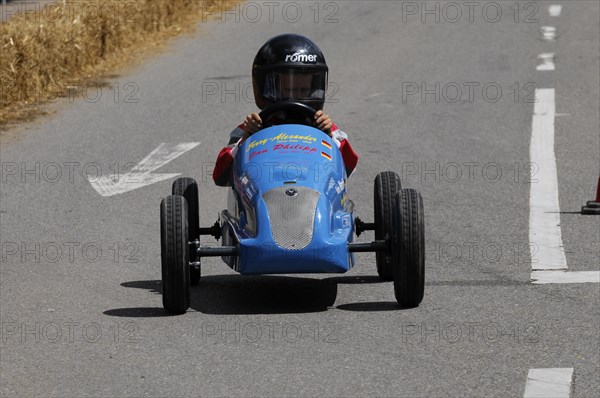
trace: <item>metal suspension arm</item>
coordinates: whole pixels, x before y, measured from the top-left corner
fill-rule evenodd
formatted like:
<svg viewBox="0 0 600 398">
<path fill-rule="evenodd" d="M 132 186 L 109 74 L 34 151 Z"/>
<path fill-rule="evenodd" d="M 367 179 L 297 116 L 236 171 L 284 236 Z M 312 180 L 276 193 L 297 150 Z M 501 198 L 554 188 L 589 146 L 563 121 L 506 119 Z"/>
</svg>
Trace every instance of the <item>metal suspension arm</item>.
<svg viewBox="0 0 600 398">
<path fill-rule="evenodd" d="M 349 252 L 371 252 L 384 251 L 388 250 L 388 242 L 384 240 L 378 240 L 380 241 L 375 241 L 368 243 L 349 243 L 348 248 Z"/>
</svg>

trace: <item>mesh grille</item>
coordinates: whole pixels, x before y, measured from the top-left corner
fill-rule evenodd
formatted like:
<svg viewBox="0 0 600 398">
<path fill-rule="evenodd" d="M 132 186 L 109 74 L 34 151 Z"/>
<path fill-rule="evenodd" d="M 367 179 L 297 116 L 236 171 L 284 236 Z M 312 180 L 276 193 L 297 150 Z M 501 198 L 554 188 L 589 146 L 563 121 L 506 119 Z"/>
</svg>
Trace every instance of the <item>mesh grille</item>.
<svg viewBox="0 0 600 398">
<path fill-rule="evenodd" d="M 299 250 L 308 246 L 312 239 L 313 233 L 314 220 L 317 204 L 320 194 L 316 191 L 307 187 L 286 186 L 270 190 L 262 195 L 267 207 L 270 219 L 272 234 L 275 241 L 280 247 L 291 250 Z"/>
</svg>

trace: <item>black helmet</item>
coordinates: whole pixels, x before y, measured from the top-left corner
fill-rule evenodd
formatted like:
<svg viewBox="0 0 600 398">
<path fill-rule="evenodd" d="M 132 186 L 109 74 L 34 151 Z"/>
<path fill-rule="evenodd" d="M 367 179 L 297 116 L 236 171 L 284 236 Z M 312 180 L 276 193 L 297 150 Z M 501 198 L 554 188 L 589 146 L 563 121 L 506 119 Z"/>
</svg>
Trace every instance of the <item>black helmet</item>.
<svg viewBox="0 0 600 398">
<path fill-rule="evenodd" d="M 273 103 L 284 101 L 293 101 L 300 102 L 319 110 L 323 108 L 327 86 L 327 78 L 328 68 L 324 57 L 317 45 L 304 36 L 295 34 L 282 34 L 269 39 L 259 50 L 254 60 L 252 71 L 254 95 L 257 106 L 261 109 Z"/>
</svg>

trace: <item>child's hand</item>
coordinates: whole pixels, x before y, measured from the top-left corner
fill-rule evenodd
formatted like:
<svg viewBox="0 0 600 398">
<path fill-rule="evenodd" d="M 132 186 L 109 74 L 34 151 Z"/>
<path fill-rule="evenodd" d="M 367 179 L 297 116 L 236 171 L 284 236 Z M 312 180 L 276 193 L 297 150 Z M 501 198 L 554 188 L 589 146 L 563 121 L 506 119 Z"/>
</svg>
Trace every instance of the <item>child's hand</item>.
<svg viewBox="0 0 600 398">
<path fill-rule="evenodd" d="M 324 132 L 331 137 L 332 135 L 331 130 L 332 126 L 332 122 L 329 116 L 330 115 L 324 115 L 322 110 L 320 110 L 316 112 L 315 117 L 315 126 L 319 129 Z"/>
<path fill-rule="evenodd" d="M 257 132 L 262 128 L 262 121 L 257 112 L 247 115 L 247 116 L 244 122 L 244 131 L 248 136 Z"/>
</svg>

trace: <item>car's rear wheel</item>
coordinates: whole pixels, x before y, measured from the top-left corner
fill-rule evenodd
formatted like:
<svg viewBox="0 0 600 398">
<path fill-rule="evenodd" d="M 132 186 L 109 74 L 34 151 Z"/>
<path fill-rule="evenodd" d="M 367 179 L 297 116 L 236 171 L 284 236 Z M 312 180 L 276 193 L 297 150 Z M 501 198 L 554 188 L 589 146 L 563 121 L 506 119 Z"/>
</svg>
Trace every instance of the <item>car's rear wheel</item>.
<svg viewBox="0 0 600 398">
<path fill-rule="evenodd" d="M 393 210 L 396 193 L 401 190 L 401 184 L 399 176 L 395 172 L 389 171 L 379 172 L 375 180 L 374 187 L 374 202 L 375 222 L 376 226 L 375 231 L 375 239 L 380 240 L 391 239 L 392 235 L 393 221 Z M 378 275 L 384 280 L 390 281 L 393 280 L 393 268 L 391 252 L 376 252 L 376 262 Z"/>
<path fill-rule="evenodd" d="M 162 200 L 160 209 L 161 217 L 161 260 L 163 303 L 165 310 L 170 313 L 177 314 L 185 313 L 190 305 L 190 278 L 188 226 L 187 204 L 184 197 L 179 195 L 171 195 Z"/>
<path fill-rule="evenodd" d="M 404 189 L 397 193 L 394 216 L 395 222 L 395 229 L 392 250 L 395 264 L 393 277 L 395 297 L 400 306 L 407 308 L 419 306 L 424 294 L 425 262 L 424 215 L 422 198 L 418 191 L 411 189 Z"/>
<path fill-rule="evenodd" d="M 198 186 L 196 181 L 192 178 L 186 177 L 175 179 L 172 186 L 172 195 L 178 195 L 182 196 L 186 199 L 188 210 L 188 223 L 189 237 L 191 241 L 199 240 L 199 207 Z M 190 267 L 190 281 L 191 285 L 198 285 L 201 275 L 200 265 L 198 264 Z"/>
</svg>

